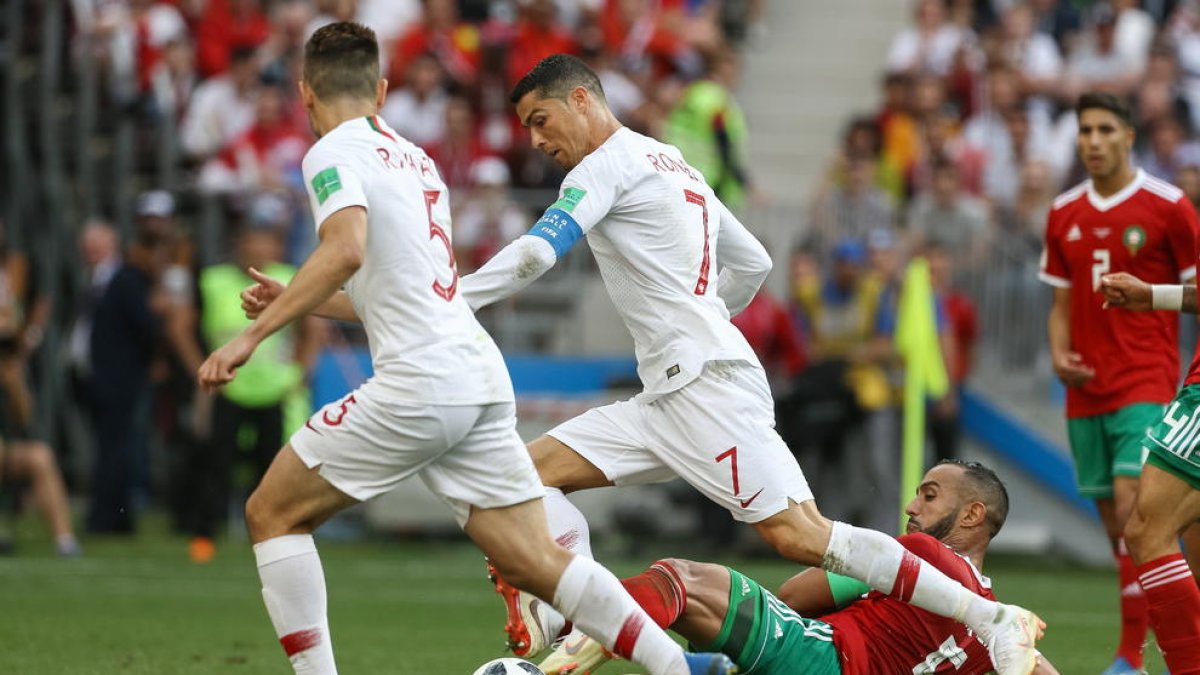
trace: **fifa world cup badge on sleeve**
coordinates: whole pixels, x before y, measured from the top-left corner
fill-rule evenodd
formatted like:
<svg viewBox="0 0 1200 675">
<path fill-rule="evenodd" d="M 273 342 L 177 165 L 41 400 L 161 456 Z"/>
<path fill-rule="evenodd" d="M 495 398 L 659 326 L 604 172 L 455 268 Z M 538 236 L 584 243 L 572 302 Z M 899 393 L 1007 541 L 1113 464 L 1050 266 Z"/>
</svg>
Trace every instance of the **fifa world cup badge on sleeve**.
<svg viewBox="0 0 1200 675">
<path fill-rule="evenodd" d="M 560 198 L 550 207 L 560 209 L 568 213 L 572 213 L 574 209 L 587 193 L 586 190 L 574 187 L 565 187 Z"/>
<path fill-rule="evenodd" d="M 316 174 L 312 180 L 312 185 L 319 204 L 323 205 L 331 195 L 341 189 L 342 185 L 338 171 L 336 167 L 329 167 Z"/>
</svg>

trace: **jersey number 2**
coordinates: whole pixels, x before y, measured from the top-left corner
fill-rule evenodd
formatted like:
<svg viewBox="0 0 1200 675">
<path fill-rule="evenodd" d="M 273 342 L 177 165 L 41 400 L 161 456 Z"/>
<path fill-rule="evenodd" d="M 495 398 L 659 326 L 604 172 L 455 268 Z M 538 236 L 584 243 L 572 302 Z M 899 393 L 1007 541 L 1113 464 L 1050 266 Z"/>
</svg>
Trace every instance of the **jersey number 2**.
<svg viewBox="0 0 1200 675">
<path fill-rule="evenodd" d="M 1111 252 L 1107 249 L 1094 249 L 1093 254 L 1092 276 L 1093 288 L 1094 291 L 1099 290 L 1101 277 L 1109 272 L 1111 268 Z"/>
<path fill-rule="evenodd" d="M 702 210 L 702 218 L 704 234 L 703 254 L 699 272 L 699 277 L 694 288 L 694 295 L 705 295 L 709 283 L 710 263 L 709 230 L 709 216 L 705 196 L 684 188 L 686 202 L 700 206 Z"/>
<path fill-rule="evenodd" d="M 435 190 L 425 190 L 424 195 L 430 230 L 430 239 L 439 238 L 445 246 L 449 257 L 449 265 L 453 277 L 449 286 L 445 286 L 435 279 L 432 284 L 433 291 L 440 297 L 448 302 L 452 300 L 456 294 L 459 277 L 455 255 L 449 237 L 443 228 L 434 222 L 432 210 L 434 205 L 439 201 L 442 192 Z"/>
</svg>

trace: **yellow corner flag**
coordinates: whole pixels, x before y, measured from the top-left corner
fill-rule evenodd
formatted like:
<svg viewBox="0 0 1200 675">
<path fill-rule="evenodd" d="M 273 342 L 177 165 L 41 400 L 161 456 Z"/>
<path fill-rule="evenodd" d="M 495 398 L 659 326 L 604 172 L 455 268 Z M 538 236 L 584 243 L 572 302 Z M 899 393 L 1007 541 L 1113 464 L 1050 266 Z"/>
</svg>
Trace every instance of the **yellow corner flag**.
<svg viewBox="0 0 1200 675">
<path fill-rule="evenodd" d="M 917 488 L 922 477 L 925 451 L 925 422 L 926 402 L 928 398 L 940 398 L 947 393 L 949 384 L 940 346 L 936 319 L 935 302 L 926 261 L 918 256 L 908 265 L 900 294 L 894 346 L 905 362 L 900 520 L 900 532 L 904 531 L 905 518 L 904 507 Z"/>
</svg>

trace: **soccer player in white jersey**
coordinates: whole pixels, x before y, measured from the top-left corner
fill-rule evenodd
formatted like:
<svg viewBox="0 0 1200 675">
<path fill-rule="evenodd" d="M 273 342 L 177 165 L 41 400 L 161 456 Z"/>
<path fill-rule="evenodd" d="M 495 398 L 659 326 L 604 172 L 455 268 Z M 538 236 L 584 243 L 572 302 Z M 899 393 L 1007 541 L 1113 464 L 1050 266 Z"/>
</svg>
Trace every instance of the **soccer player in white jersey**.
<svg viewBox="0 0 1200 675">
<path fill-rule="evenodd" d="M 983 599 L 908 552 L 893 537 L 825 519 L 818 511 L 799 466 L 774 429 L 773 405 L 764 373 L 751 348 L 728 318 L 746 307 L 771 269 L 769 256 L 675 148 L 622 127 L 607 106 L 599 80 L 579 59 L 561 54 L 545 58 L 516 85 L 511 97 L 521 122 L 530 129 L 533 145 L 569 171 L 556 201 L 528 233 L 515 240 L 475 273 L 461 279 L 461 291 L 474 310 L 513 294 L 547 271 L 578 239 L 586 235 L 609 293 L 632 335 L 644 391 L 633 399 L 593 409 L 559 426 L 528 445 L 545 486 L 552 534 L 587 551 L 587 522 L 562 492 L 620 484 L 636 484 L 682 477 L 709 498 L 727 507 L 735 519 L 750 523 L 783 557 L 860 579 L 880 591 L 967 624 L 988 643 L 1001 675 L 1031 672 L 1043 623 L 1029 611 Z M 509 611 L 508 638 L 517 653 L 530 653 L 554 637 L 556 623 L 500 583 Z"/>
<path fill-rule="evenodd" d="M 262 339 L 307 312 L 363 323 L 368 336 L 375 376 L 351 394 L 321 410 L 284 446 L 247 504 L 246 514 L 270 618 L 296 673 L 336 674 L 327 618 L 323 571 L 311 534 L 314 528 L 339 510 L 382 493 L 414 473 L 452 508 L 460 525 L 505 574 L 604 641 L 607 647 L 635 660 L 656 675 L 725 675 L 733 666 L 725 655 L 684 653 L 635 603 L 612 574 L 591 560 L 558 547 L 549 535 L 536 471 L 517 434 L 512 386 L 498 350 L 461 297 L 451 245 L 448 195 L 432 161 L 415 145 L 395 135 L 376 115 L 387 89 L 379 74 L 378 47 L 372 30 L 353 23 L 335 23 L 317 30 L 306 45 L 301 95 L 318 140 L 302 163 L 321 243 L 286 288 L 257 274 L 258 283 L 243 292 L 243 304 L 254 324 L 211 355 L 199 370 L 199 381 L 210 391 L 232 380 Z"/>
</svg>

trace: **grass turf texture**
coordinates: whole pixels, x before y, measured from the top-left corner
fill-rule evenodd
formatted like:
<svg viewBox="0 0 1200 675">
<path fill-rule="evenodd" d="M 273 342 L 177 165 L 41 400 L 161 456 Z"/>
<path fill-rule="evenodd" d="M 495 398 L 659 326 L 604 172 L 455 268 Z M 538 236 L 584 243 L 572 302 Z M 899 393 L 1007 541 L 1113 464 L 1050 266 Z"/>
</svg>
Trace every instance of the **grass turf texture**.
<svg viewBox="0 0 1200 675">
<path fill-rule="evenodd" d="M 64 561 L 49 555 L 50 542 L 27 533 L 19 537 L 18 555 L 0 559 L 0 673 L 48 675 L 210 675 L 214 673 L 281 674 L 291 672 L 274 636 L 262 604 L 251 551 L 245 542 L 220 542 L 217 559 L 207 566 L 192 565 L 186 558 L 186 541 L 153 532 L 131 541 L 87 539 L 85 558 Z M 405 674 L 468 675 L 481 663 L 502 655 L 502 605 L 486 583 L 480 555 L 466 543 L 399 543 L 353 544 L 319 541 L 328 581 L 330 616 L 340 671 L 347 674 Z M 1117 635 L 1115 573 L 1044 565 L 1032 560 L 994 559 L 987 566 L 1000 598 L 1035 609 L 1050 625 L 1041 649 L 1065 675 L 1100 672 L 1110 662 Z M 724 560 L 773 588 L 796 568 L 771 560 Z M 636 573 L 656 557 L 634 560 L 607 557 L 606 561 L 619 575 Z M 611 664 L 600 671 L 614 675 L 641 671 L 626 664 Z M 1156 652 L 1148 660 L 1151 674 L 1164 672 Z M 663 556 L 684 551 L 655 551 Z"/>
</svg>

